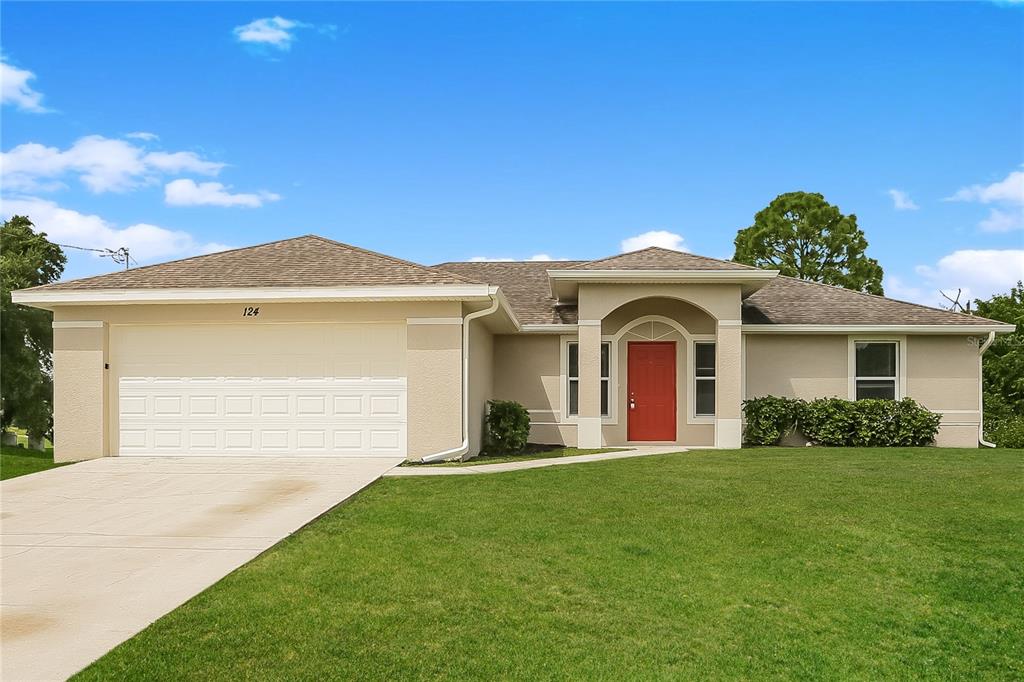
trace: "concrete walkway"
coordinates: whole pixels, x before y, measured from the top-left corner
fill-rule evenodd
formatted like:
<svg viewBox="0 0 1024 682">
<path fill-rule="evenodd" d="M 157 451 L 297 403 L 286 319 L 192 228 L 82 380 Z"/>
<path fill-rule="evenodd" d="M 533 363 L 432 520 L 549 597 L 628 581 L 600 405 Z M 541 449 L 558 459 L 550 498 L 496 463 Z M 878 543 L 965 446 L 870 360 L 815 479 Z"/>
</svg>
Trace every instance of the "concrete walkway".
<svg viewBox="0 0 1024 682">
<path fill-rule="evenodd" d="M 116 458 L 94 460 L 12 479 L 0 484 L 1 617 L 0 680 L 63 680 L 321 514 L 350 497 L 400 462 L 394 458 Z"/>
<path fill-rule="evenodd" d="M 638 457 L 681 452 L 685 452 L 686 448 L 678 446 L 641 446 L 622 451 L 553 458 L 528 460 L 519 462 L 511 462 L 462 466 L 406 466 L 393 468 L 383 475 L 387 477 L 489 474 L 564 465 Z"/>
</svg>

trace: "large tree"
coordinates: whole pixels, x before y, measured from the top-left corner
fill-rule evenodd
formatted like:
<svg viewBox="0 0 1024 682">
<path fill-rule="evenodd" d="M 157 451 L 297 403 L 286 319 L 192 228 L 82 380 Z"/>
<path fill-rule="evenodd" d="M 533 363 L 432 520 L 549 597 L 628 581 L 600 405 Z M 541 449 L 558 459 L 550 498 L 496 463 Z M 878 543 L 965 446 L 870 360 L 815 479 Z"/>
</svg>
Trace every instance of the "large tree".
<svg viewBox="0 0 1024 682">
<path fill-rule="evenodd" d="M 35 233 L 31 220 L 24 216 L 14 216 L 0 225 L 0 341 L 0 401 L 2 408 L 0 427 L 5 429 L 13 423 L 27 429 L 32 436 L 40 437 L 50 432 L 52 421 L 52 314 L 47 311 L 13 304 L 10 296 L 13 290 L 56 282 L 62 273 L 66 260 L 61 248 L 47 239 L 45 233 Z"/>
<path fill-rule="evenodd" d="M 983 385 L 985 418 L 987 431 L 1000 422 L 1013 418 L 1024 418 L 1024 282 L 1019 282 L 1006 294 L 995 295 L 987 301 L 975 300 L 975 308 L 978 315 L 1016 325 L 1015 333 L 998 335 L 983 357 Z"/>
<path fill-rule="evenodd" d="M 876 260 L 866 256 L 867 241 L 862 230 L 858 229 L 856 215 L 843 215 L 838 208 L 828 203 L 820 193 L 791 192 L 780 195 L 755 215 L 754 224 L 739 231 L 734 241 L 735 248 L 734 261 L 765 268 L 776 269 L 783 275 L 841 286 L 849 289 L 882 295 L 882 269 Z"/>
</svg>

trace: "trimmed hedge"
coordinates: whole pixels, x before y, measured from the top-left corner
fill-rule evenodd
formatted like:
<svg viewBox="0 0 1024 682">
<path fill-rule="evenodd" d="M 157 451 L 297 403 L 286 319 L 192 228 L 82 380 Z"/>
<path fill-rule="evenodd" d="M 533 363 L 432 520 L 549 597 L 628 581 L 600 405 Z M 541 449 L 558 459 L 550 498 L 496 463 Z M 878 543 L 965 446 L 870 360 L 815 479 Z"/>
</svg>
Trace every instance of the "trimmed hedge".
<svg viewBox="0 0 1024 682">
<path fill-rule="evenodd" d="M 774 445 L 782 437 L 797 428 L 811 441 L 824 446 L 881 447 L 927 446 L 933 443 L 941 418 L 909 398 L 898 401 L 875 399 L 852 401 L 835 398 L 824 398 L 808 401 L 767 396 L 744 401 L 743 407 L 746 418 L 745 442 L 754 445 Z"/>
<path fill-rule="evenodd" d="M 530 428 L 530 419 L 527 410 L 516 401 L 490 400 L 487 404 L 488 408 L 486 417 L 487 445 L 488 452 L 494 454 L 516 454 L 522 452 L 527 444 Z"/>
</svg>

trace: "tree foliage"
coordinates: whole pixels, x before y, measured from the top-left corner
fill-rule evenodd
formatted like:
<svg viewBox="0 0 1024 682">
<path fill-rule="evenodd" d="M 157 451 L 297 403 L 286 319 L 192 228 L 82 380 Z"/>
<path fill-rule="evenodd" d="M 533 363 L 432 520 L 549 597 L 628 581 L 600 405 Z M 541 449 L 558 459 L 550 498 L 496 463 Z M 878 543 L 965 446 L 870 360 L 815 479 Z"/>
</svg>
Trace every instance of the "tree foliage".
<svg viewBox="0 0 1024 682">
<path fill-rule="evenodd" d="M 996 295 L 988 300 L 975 300 L 974 304 L 977 314 L 983 317 L 1016 325 L 1015 333 L 998 335 L 983 357 L 983 387 L 986 434 L 1013 430 L 1005 422 L 1024 420 L 1024 282 L 1019 281 L 1008 293 Z M 1019 424 L 1015 430 L 1022 430 Z"/>
<path fill-rule="evenodd" d="M 0 426 L 5 429 L 13 423 L 27 429 L 32 436 L 40 437 L 49 433 L 52 423 L 52 314 L 47 311 L 13 304 L 10 296 L 13 290 L 56 282 L 63 271 L 66 258 L 60 247 L 50 242 L 44 233 L 35 233 L 32 222 L 26 216 L 14 216 L 0 225 L 0 347 L 0 403 L 2 407 Z"/>
<path fill-rule="evenodd" d="M 755 215 L 754 224 L 739 231 L 734 241 L 735 249 L 734 261 L 764 268 L 777 269 L 783 275 L 840 286 L 857 291 L 881 295 L 883 271 L 877 261 L 865 254 L 868 244 L 863 231 L 858 228 L 855 214 L 843 215 L 836 206 L 829 204 L 820 193 L 791 192 L 780 195 Z"/>
</svg>

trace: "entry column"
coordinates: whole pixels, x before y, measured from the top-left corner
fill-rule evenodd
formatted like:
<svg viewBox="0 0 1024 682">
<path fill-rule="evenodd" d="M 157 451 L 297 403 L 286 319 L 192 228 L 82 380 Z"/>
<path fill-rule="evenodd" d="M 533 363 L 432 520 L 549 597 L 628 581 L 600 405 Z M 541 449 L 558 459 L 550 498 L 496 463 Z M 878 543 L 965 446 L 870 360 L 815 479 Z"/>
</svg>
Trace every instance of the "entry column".
<svg viewBox="0 0 1024 682">
<path fill-rule="evenodd" d="M 579 397 L 578 414 L 578 447 L 589 449 L 602 447 L 601 390 L 601 320 L 579 320 L 578 326 Z"/>
<path fill-rule="evenodd" d="M 737 320 L 719 320 L 717 324 L 716 363 L 716 448 L 739 448 L 742 444 L 742 428 L 741 413 L 742 391 L 741 346 L 741 322 Z"/>
</svg>

